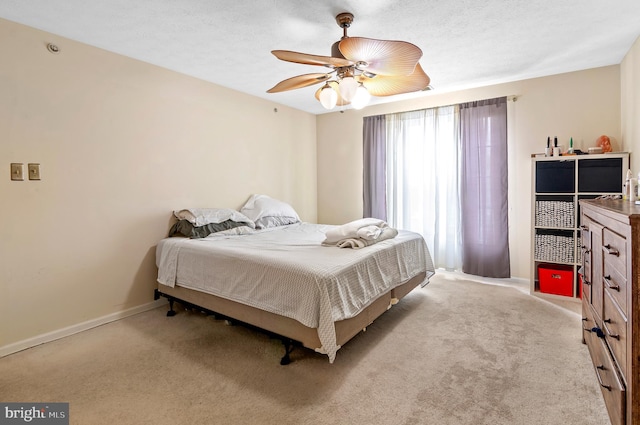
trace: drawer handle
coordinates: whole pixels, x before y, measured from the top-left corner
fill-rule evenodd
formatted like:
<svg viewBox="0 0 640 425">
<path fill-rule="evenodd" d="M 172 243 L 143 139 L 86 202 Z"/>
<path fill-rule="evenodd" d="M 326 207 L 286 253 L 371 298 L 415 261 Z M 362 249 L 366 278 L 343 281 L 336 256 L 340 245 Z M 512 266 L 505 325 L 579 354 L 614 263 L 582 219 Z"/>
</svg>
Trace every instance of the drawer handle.
<svg viewBox="0 0 640 425">
<path fill-rule="evenodd" d="M 583 327 L 585 326 L 582 327 L 583 331 L 591 333 L 592 331 L 592 329 L 587 327 Z M 586 323 L 590 320 L 587 317 L 582 317 L 582 321 Z"/>
<path fill-rule="evenodd" d="M 587 225 L 582 225 L 580 226 L 581 230 L 588 231 L 588 229 L 589 229 Z"/>
<path fill-rule="evenodd" d="M 608 276 L 603 276 L 604 281 L 607 288 L 618 291 L 619 293 L 620 289 L 620 286 L 618 285 L 614 285 L 611 283 L 611 279 L 610 275 L 606 275 Z"/>
<path fill-rule="evenodd" d="M 606 326 L 605 329 L 607 336 L 620 340 L 620 335 L 618 334 L 611 334 L 607 328 Z M 612 323 L 611 319 L 609 317 L 608 319 L 604 319 L 604 322 L 610 324 Z"/>
<path fill-rule="evenodd" d="M 610 391 L 612 390 L 611 386 L 606 385 L 604 384 L 600 375 L 599 370 L 601 370 L 605 371 L 607 369 L 603 366 L 605 365 L 600 365 L 596 367 L 596 373 L 598 381 L 601 387 L 602 387 Z"/>
<path fill-rule="evenodd" d="M 595 333 L 597 337 L 602 338 L 606 337 L 605 336 L 604 332 L 598 327 L 593 327 L 590 332 L 591 332 Z"/>
<path fill-rule="evenodd" d="M 589 286 L 591 285 L 591 282 L 585 278 L 583 278 L 583 284 Z"/>
<path fill-rule="evenodd" d="M 619 251 L 615 248 L 611 247 L 610 244 L 608 244 L 603 247 L 607 252 L 608 254 L 616 256 L 619 256 Z"/>
<path fill-rule="evenodd" d="M 584 245 L 582 247 L 581 245 L 582 251 L 583 249 L 584 254 L 588 254 L 592 251 Z"/>
</svg>

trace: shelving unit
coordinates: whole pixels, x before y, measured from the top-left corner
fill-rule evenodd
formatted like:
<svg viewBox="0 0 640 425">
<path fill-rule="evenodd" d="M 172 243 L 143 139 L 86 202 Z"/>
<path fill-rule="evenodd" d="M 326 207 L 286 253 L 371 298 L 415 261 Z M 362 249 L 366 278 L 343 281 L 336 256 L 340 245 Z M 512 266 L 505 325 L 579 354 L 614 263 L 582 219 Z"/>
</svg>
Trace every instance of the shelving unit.
<svg viewBox="0 0 640 425">
<path fill-rule="evenodd" d="M 582 263 L 582 252 L 580 240 L 580 222 L 579 200 L 595 198 L 604 195 L 622 195 L 624 181 L 629 165 L 629 152 L 589 155 L 575 155 L 556 157 L 541 157 L 537 156 L 532 158 L 532 226 L 531 251 L 533 256 L 530 288 L 531 294 L 566 299 L 580 299 L 581 293 L 578 270 Z"/>
</svg>

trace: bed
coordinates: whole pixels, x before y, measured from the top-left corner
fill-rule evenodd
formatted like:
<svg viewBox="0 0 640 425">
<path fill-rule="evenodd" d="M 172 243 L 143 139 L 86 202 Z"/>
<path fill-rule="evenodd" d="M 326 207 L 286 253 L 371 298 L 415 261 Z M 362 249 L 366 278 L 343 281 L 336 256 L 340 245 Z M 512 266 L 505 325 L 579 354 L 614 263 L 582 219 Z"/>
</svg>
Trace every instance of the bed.
<svg viewBox="0 0 640 425">
<path fill-rule="evenodd" d="M 416 233 L 398 230 L 396 236 L 359 249 L 345 249 L 323 244 L 329 233 L 339 227 L 298 221 L 291 223 L 255 227 L 244 226 L 221 230 L 200 238 L 170 237 L 161 240 L 156 247 L 156 263 L 158 267 L 158 282 L 155 298 L 166 297 L 171 303 L 169 314 L 173 314 L 173 300 L 263 329 L 282 338 L 285 345 L 285 354 L 280 364 L 287 364 L 294 343 L 327 355 L 332 364 L 339 348 L 416 287 L 427 283 L 434 270 L 430 254 L 422 237 Z"/>
</svg>

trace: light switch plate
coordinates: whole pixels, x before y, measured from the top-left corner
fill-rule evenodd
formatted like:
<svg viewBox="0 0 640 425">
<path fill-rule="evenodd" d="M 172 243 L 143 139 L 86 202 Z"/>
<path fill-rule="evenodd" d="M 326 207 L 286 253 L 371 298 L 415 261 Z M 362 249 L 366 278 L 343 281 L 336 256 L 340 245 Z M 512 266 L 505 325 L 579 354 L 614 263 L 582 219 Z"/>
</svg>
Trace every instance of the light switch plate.
<svg viewBox="0 0 640 425">
<path fill-rule="evenodd" d="M 23 169 L 23 163 L 11 163 L 11 180 L 20 181 L 24 180 Z"/>
<path fill-rule="evenodd" d="M 28 170 L 29 180 L 40 180 L 40 174 L 39 163 L 29 163 L 28 166 Z"/>
</svg>

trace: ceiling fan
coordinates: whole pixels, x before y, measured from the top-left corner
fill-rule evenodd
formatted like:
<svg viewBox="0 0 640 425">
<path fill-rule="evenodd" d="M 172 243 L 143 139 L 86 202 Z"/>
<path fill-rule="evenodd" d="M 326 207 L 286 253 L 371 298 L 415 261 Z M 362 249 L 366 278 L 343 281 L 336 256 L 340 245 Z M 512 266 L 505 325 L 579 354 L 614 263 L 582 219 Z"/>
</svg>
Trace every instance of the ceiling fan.
<svg viewBox="0 0 640 425">
<path fill-rule="evenodd" d="M 280 60 L 302 64 L 324 66 L 332 69 L 328 72 L 305 74 L 283 80 L 266 92 L 275 93 L 306 87 L 324 82 L 324 86 L 316 91 L 315 96 L 326 109 L 350 104 L 357 109 L 363 108 L 372 96 L 388 96 L 430 89 L 430 79 L 417 61 L 422 57 L 421 49 L 410 43 L 402 41 L 381 40 L 359 37 L 349 37 L 346 32 L 355 17 L 350 13 L 341 13 L 336 16 L 336 22 L 343 30 L 343 38 L 332 45 L 331 56 L 320 56 L 284 50 L 275 50 L 271 52 Z"/>
</svg>

